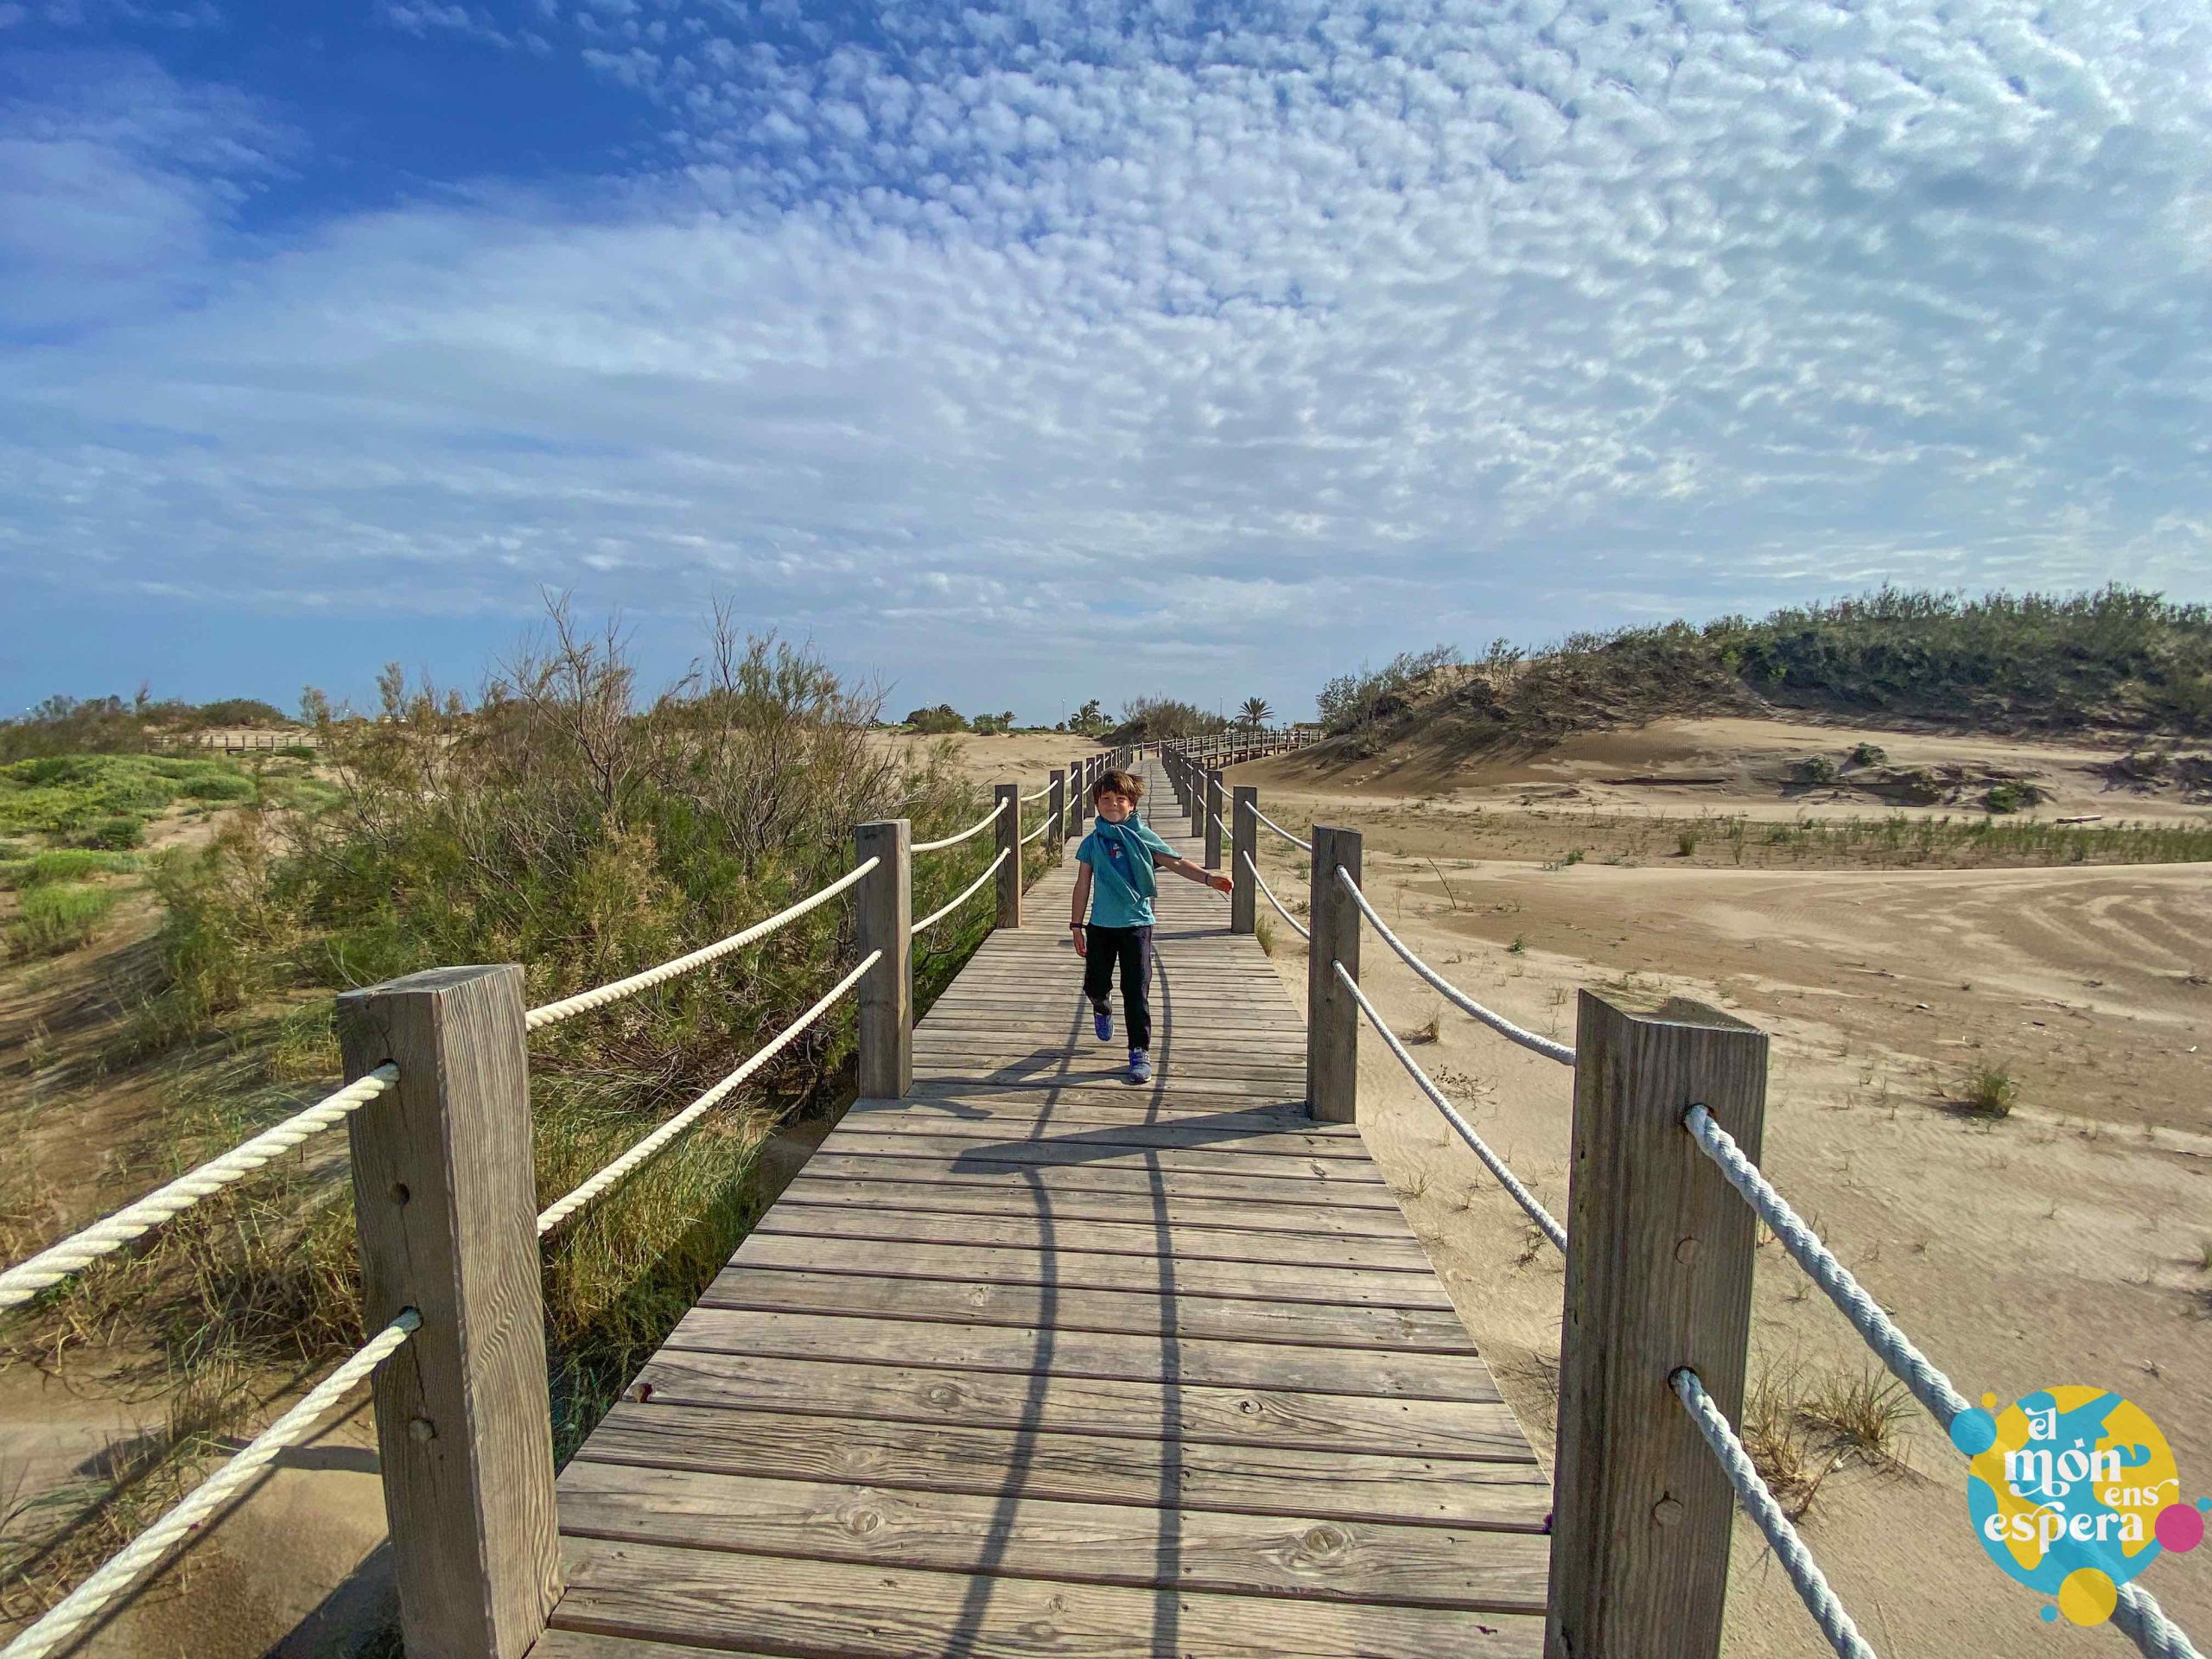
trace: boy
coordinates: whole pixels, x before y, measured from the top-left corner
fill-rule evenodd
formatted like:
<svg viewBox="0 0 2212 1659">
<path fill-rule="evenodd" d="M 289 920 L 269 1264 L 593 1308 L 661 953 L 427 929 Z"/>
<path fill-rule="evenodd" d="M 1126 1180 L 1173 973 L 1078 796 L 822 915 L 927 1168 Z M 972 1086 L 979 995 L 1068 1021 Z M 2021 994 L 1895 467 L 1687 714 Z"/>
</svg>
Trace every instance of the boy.
<svg viewBox="0 0 2212 1659">
<path fill-rule="evenodd" d="M 1109 771 L 1091 789 L 1097 823 L 1079 845 L 1071 925 L 1075 950 L 1085 961 L 1084 991 L 1092 1007 L 1095 1031 L 1100 1041 L 1111 1041 L 1113 1033 L 1109 999 L 1116 964 L 1120 966 L 1124 1010 L 1128 1027 L 1128 1082 L 1137 1085 L 1151 1081 L 1148 984 L 1151 965 L 1156 869 L 1164 868 L 1227 893 L 1233 887 L 1230 877 L 1210 875 L 1203 868 L 1175 855 L 1164 842 L 1135 817 L 1143 792 L 1142 780 L 1128 772 Z"/>
</svg>

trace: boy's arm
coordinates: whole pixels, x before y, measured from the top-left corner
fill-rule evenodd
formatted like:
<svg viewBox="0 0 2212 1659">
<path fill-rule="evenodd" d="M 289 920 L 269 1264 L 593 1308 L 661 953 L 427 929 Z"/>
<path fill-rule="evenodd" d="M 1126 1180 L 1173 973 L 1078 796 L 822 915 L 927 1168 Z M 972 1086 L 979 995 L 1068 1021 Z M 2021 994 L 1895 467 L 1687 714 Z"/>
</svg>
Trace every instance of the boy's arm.
<svg viewBox="0 0 2212 1659">
<path fill-rule="evenodd" d="M 1217 876 L 1189 860 L 1175 856 L 1154 854 L 1154 863 L 1155 870 L 1165 868 L 1187 879 L 1224 893 L 1232 891 L 1234 884 L 1230 877 L 1225 874 Z"/>
<path fill-rule="evenodd" d="M 1070 926 L 1075 938 L 1078 954 L 1083 953 L 1086 941 L 1084 927 L 1092 883 L 1092 869 L 1087 862 L 1079 863 L 1074 887 Z"/>
</svg>

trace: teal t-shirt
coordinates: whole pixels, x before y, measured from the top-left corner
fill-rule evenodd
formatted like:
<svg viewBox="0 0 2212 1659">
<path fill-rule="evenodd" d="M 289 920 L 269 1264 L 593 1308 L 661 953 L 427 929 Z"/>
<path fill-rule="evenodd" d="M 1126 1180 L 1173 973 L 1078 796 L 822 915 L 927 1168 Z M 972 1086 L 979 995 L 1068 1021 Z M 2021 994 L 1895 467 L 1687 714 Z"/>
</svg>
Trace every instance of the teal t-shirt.
<svg viewBox="0 0 2212 1659">
<path fill-rule="evenodd" d="M 1108 927 L 1149 926 L 1155 923 L 1152 902 L 1156 888 L 1152 855 L 1174 856 L 1173 849 L 1134 817 L 1119 825 L 1099 820 L 1078 847 L 1077 860 L 1092 868 L 1093 881 L 1089 918 L 1091 925 Z"/>
</svg>

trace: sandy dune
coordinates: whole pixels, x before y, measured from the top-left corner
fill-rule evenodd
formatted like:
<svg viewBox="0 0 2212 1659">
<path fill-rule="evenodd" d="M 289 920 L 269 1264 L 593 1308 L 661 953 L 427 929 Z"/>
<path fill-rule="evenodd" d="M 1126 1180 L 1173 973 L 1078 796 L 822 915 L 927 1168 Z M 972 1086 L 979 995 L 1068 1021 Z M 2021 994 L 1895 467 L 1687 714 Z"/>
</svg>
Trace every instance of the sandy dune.
<svg viewBox="0 0 2212 1659">
<path fill-rule="evenodd" d="M 2212 878 L 2203 865 L 1973 870 L 1746 869 L 1581 864 L 1545 869 L 1538 852 L 1559 827 L 1522 823 L 1530 851 L 1516 859 L 1469 855 L 1517 813 L 1516 780 L 1484 774 L 1426 778 L 1420 787 L 1460 808 L 1418 815 L 1376 776 L 1291 794 L 1279 760 L 1240 770 L 1281 822 L 1369 825 L 1366 887 L 1395 928 L 1466 990 L 1535 1029 L 1572 1040 L 1576 992 L 1624 982 L 1708 1000 L 1774 1034 L 1765 1165 L 1777 1182 L 1969 1396 L 2079 1382 L 2117 1389 L 2142 1406 L 2169 1435 L 2190 1496 L 2212 1490 Z M 2115 1631 L 2043 1624 L 2038 1598 L 2000 1573 L 1969 1534 L 1960 1461 L 1916 1408 L 1899 1470 L 1848 1457 L 1827 1473 L 1801 1527 L 1872 1644 L 1885 1656 L 2111 1655 L 2133 1650 Z M 1517 1411 L 1549 1452 L 1562 1266 L 1370 1034 L 1362 1057 L 1363 1128 Z M 1572 1077 L 1466 1020 L 1370 940 L 1362 977 L 1402 1033 L 1439 1018 L 1440 1039 L 1413 1052 L 1548 1204 L 1564 1214 Z M 1771 1246 L 1758 1259 L 1752 1369 L 1800 1398 L 1872 1363 L 1847 1325 Z M 1760 806 L 1755 751 L 1795 736 L 1717 745 L 1732 721 L 1674 722 L 1646 745 L 1616 734 L 1544 762 L 1580 789 L 1599 767 L 1743 765 L 1753 779 L 1715 791 L 1715 810 Z M 1755 1531 L 1738 1522 L 1726 1651 L 1749 1658 L 1827 1652 Z M 2141 1581 L 2202 1642 L 2212 1626 L 2212 1570 L 2202 1554 L 2158 1562 Z M 1945 1096 L 1973 1065 L 2005 1065 L 2021 1083 L 2021 1106 L 1994 1126 L 1958 1116 Z M 1266 836 L 1268 879 L 1285 898 L 1306 893 L 1306 856 Z M 1275 960 L 1296 996 L 1304 993 L 1304 947 L 1278 925 Z M 1621 791 L 1618 810 L 1681 811 L 1662 786 Z M 1880 734 L 1893 756 L 1917 741 Z"/>
</svg>

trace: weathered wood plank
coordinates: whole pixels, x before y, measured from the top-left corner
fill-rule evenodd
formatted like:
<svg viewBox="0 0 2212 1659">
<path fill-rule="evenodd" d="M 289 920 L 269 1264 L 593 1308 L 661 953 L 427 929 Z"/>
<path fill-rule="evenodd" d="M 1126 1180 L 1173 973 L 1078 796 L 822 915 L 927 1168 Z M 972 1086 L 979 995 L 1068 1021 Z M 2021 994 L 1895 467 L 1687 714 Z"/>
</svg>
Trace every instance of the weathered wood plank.
<svg viewBox="0 0 2212 1659">
<path fill-rule="evenodd" d="M 982 1182 L 914 1183 L 836 1173 L 808 1168 L 787 1188 L 778 1206 L 804 1205 L 865 1205 L 956 1216 L 985 1215 L 1060 1223 L 1092 1221 L 1144 1225 L 1171 1236 L 1194 1230 L 1255 1231 L 1320 1240 L 1375 1239 L 1414 1242 L 1414 1235 L 1398 1210 L 1185 1198 L 1137 1191 L 1055 1190 Z"/>
<path fill-rule="evenodd" d="M 1152 1258 L 1166 1255 L 1179 1261 L 1253 1267 L 1297 1266 L 1357 1284 L 1370 1274 L 1433 1280 L 1433 1269 L 1423 1249 L 1408 1239 L 1338 1236 L 1329 1264 L 1312 1266 L 1311 1235 L 1188 1226 L 1178 1229 L 1128 1223 L 1071 1221 L 1029 1215 L 950 1214 L 873 1205 L 844 1205 L 804 1202 L 779 1204 L 756 1224 L 752 1237 L 803 1237 L 817 1243 L 842 1239 L 914 1246 L 1055 1253 L 1065 1257 Z M 1377 1295 L 1399 1294 L 1387 1286 Z"/>
<path fill-rule="evenodd" d="M 861 1659 L 910 1659 L 918 1653 L 954 1653 L 975 1659 L 1142 1659 L 1185 1652 L 1219 1659 L 1433 1659 L 1443 1651 L 1479 1659 L 1530 1659 L 1540 1651 L 1541 1621 L 1526 1617 L 1373 1605 L 1281 1602 L 1264 1598 L 1154 1591 L 757 1556 L 590 1539 L 569 1539 L 565 1560 L 570 1590 L 554 1615 L 558 1630 L 713 1644 L 741 1630 L 753 1645 L 799 1655 L 842 1654 Z"/>
<path fill-rule="evenodd" d="M 1274 1516 L 1304 1511 L 1324 1517 L 1541 1533 L 1550 1512 L 1550 1484 L 1533 1462 L 1413 1456 L 1182 1440 L 1166 1454 L 1154 1440 L 1010 1427 L 817 1417 L 766 1408 L 759 1411 L 621 1402 L 603 1420 L 582 1457 L 600 1461 L 998 1496 L 1014 1470 L 1021 1496 Z"/>
<path fill-rule="evenodd" d="M 1264 1597 L 1290 1597 L 1528 1614 L 1542 1612 L 1547 1540 L 1537 1535 L 1329 1520 L 1298 1511 L 1266 1516 L 1064 1501 L 1027 1494 L 1020 1471 L 1008 1470 L 1005 1492 L 982 1495 L 584 1462 L 572 1465 L 560 1485 L 564 1525 L 569 1535 L 883 1567 Z"/>
<path fill-rule="evenodd" d="M 1120 1289 L 1081 1288 L 1058 1283 L 1027 1284 L 833 1273 L 737 1263 L 725 1268 L 703 1293 L 699 1306 L 983 1326 L 1048 1327 L 1056 1333 L 1089 1332 L 1301 1344 L 1332 1349 L 1368 1348 L 1422 1353 L 1470 1354 L 1473 1346 L 1451 1310 L 1202 1295 L 1183 1285 L 1171 1258 L 1155 1266 L 1152 1287 L 1125 1269 Z"/>
<path fill-rule="evenodd" d="M 1200 1146 L 1151 1147 L 1079 1135 L 1030 1139 L 956 1136 L 923 1131 L 903 1134 L 836 1134 L 823 1147 L 830 1155 L 883 1158 L 960 1169 L 1006 1165 L 1157 1171 L 1192 1179 L 1212 1175 L 1281 1180 L 1308 1180 L 1332 1185 L 1381 1186 L 1384 1178 L 1369 1160 L 1257 1147 L 1220 1148 Z"/>
<path fill-rule="evenodd" d="M 1447 1354 L 1344 1349 L 1215 1338 L 1187 1338 L 1166 1345 L 1156 1338 L 1046 1327 L 947 1324 L 929 1326 L 926 1351 L 931 1363 L 964 1369 L 1133 1381 L 1241 1388 L 1279 1387 L 1313 1392 L 1397 1398 L 1484 1402 L 1499 1398 L 1486 1366 L 1473 1353 Z M 877 1318 L 728 1309 L 702 1305 L 690 1311 L 671 1332 L 666 1346 L 684 1351 L 777 1355 L 792 1358 L 895 1364 L 912 1360 L 921 1338 L 912 1324 Z"/>
<path fill-rule="evenodd" d="M 1308 1302 L 1325 1306 L 1415 1307 L 1450 1313 L 1450 1300 L 1424 1269 L 1376 1273 L 1340 1261 L 1325 1264 L 1273 1265 L 1253 1261 L 1244 1250 L 1224 1261 L 1192 1256 L 1166 1240 L 1143 1252 L 1098 1253 L 1062 1243 L 1014 1249 L 984 1244 L 965 1229 L 957 1243 L 899 1239 L 893 1249 L 864 1238 L 839 1238 L 756 1230 L 734 1255 L 734 1268 L 1117 1291 L 1167 1281 L 1179 1294 Z"/>
<path fill-rule="evenodd" d="M 1112 1162 L 1089 1164 L 1037 1163 L 1014 1160 L 899 1158 L 867 1151 L 845 1152 L 830 1142 L 809 1161 L 808 1173 L 940 1186 L 1024 1185 L 1042 1195 L 1062 1192 L 1138 1192 L 1188 1198 L 1268 1202 L 1309 1207 L 1398 1209 L 1386 1185 L 1336 1179 L 1304 1173 L 1295 1176 L 1249 1175 L 1130 1167 Z"/>
</svg>

